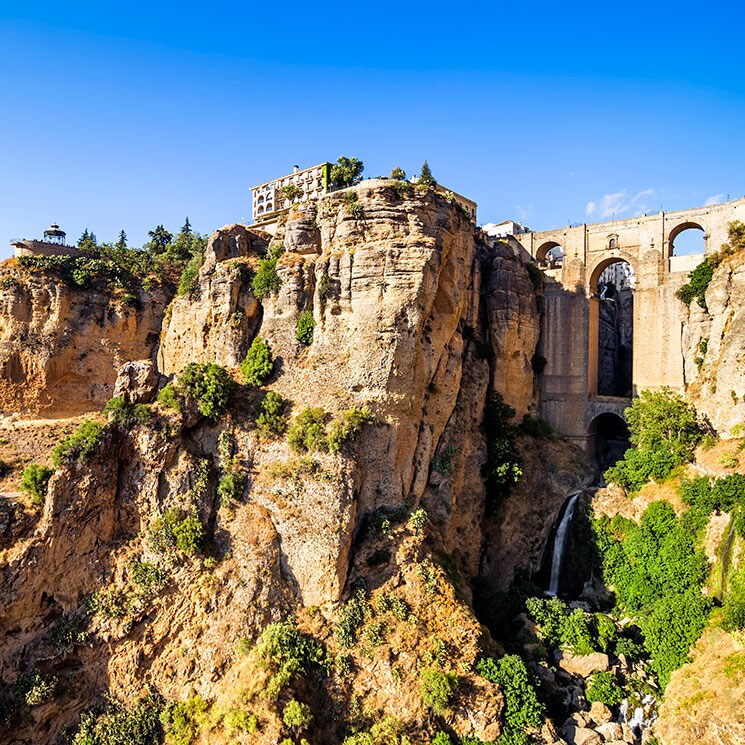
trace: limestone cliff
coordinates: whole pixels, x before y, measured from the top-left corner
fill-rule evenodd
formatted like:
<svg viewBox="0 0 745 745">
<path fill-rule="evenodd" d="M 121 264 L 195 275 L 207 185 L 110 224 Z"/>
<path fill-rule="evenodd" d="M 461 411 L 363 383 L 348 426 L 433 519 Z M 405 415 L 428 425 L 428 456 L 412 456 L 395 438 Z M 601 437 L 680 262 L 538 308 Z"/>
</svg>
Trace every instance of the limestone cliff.
<svg viewBox="0 0 745 745">
<path fill-rule="evenodd" d="M 75 289 L 56 276 L 24 271 L 11 259 L 0 268 L 0 409 L 7 414 L 12 412 L 42 414 L 50 416 L 72 416 L 83 412 L 99 410 L 111 396 L 119 367 L 127 361 L 150 357 L 156 348 L 164 311 L 171 297 L 167 289 L 139 290 L 135 297 L 102 289 Z"/>
<path fill-rule="evenodd" d="M 717 267 L 706 291 L 706 309 L 702 309 L 696 301 L 692 302 L 683 332 L 683 343 L 687 396 L 701 413 L 706 416 L 715 430 L 722 435 L 728 436 L 734 427 L 745 422 L 745 369 L 743 354 L 745 342 L 745 258 L 741 252 L 727 258 Z"/>
<path fill-rule="evenodd" d="M 338 452 L 294 453 L 285 438 L 260 437 L 255 413 L 266 391 L 241 387 L 227 413 L 213 422 L 185 403 L 179 412 L 158 405 L 105 426 L 88 462 L 71 460 L 53 476 L 38 524 L 19 527 L 0 564 L 0 626 L 5 634 L 0 653 L 5 684 L 35 672 L 64 681 L 57 699 L 23 711 L 14 734 L 16 743 L 51 742 L 107 692 L 130 704 L 147 684 L 171 701 L 195 694 L 214 704 L 214 719 L 203 723 L 202 742 L 228 741 L 223 712 L 238 705 L 254 707 L 260 726 L 257 742 L 278 742 L 288 692 L 267 700 L 268 673 L 256 650 L 240 658 L 235 642 L 255 643 L 267 624 L 294 615 L 301 631 L 324 643 L 337 659 L 319 680 L 293 683 L 293 693 L 314 705 L 313 742 L 340 742 L 366 711 L 398 717 L 414 743 L 430 742 L 437 720 L 424 706 L 419 691 L 422 669 L 439 669 L 460 680 L 447 727 L 459 736 L 499 737 L 500 689 L 474 673 L 476 658 L 493 647 L 470 610 L 471 582 L 480 574 L 497 589 L 540 562 L 543 541 L 568 491 L 582 479 L 582 465 L 570 447 L 527 437 L 522 440 L 525 483 L 502 508 L 503 528 L 486 514 L 484 409 L 489 393 L 500 391 L 519 417 L 536 409 L 531 361 L 540 331 L 536 291 L 522 262 L 507 246 L 490 244 L 455 205 L 431 191 L 373 181 L 321 199 L 316 213 L 292 210 L 270 245 L 284 249 L 277 264 L 280 289 L 258 301 L 251 284 L 267 246 L 266 235 L 234 225 L 213 235 L 194 287 L 163 313 L 165 299 L 152 293 L 140 299 L 140 310 L 118 311 L 89 293 L 74 293 L 47 279 L 31 277 L 23 296 L 55 290 L 55 314 L 41 313 L 42 301 L 6 309 L 6 348 L 14 350 L 8 317 L 46 341 L 43 359 L 52 359 L 58 341 L 76 375 L 116 329 L 119 355 L 99 377 L 107 398 L 119 362 L 154 356 L 163 375 L 180 374 L 189 361 L 218 363 L 242 379 L 236 368 L 257 334 L 268 341 L 276 363 L 267 388 L 285 399 L 287 415 L 321 406 L 334 421 L 347 409 L 369 409 L 375 420 Z M 202 525 L 202 555 L 193 558 L 163 543 L 164 527 L 173 517 Z M 55 378 L 41 365 L 34 402 L 56 402 Z M 311 345 L 296 341 L 296 320 L 309 309 L 316 321 Z M 352 645 L 340 631 L 353 611 L 359 615 Z M 235 472 L 246 478 L 228 498 L 223 487 Z M 555 464 L 552 479 L 541 478 L 542 461 L 549 452 Z M 17 382 L 38 368 L 18 363 Z M 20 395 L 7 374 L 7 398 Z"/>
</svg>

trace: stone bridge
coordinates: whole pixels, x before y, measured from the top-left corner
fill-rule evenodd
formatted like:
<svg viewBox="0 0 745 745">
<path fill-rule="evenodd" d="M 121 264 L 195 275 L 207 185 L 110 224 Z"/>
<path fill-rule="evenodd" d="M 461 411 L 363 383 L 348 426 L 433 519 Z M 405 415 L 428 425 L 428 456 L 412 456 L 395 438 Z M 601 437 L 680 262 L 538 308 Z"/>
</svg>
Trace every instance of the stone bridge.
<svg viewBox="0 0 745 745">
<path fill-rule="evenodd" d="M 706 253 L 716 252 L 727 239 L 729 222 L 745 219 L 745 198 L 721 204 L 677 211 L 512 236 L 545 272 L 544 320 L 538 352 L 545 360 L 541 380 L 541 416 L 567 437 L 592 448 L 602 414 L 620 414 L 640 389 L 657 389 L 666 385 L 682 392 L 685 385 L 682 340 L 686 308 L 675 297 L 676 290 L 688 280 L 688 273 L 702 261 Z M 602 395 L 603 374 L 598 365 L 603 363 L 603 333 L 607 333 L 607 314 L 603 306 L 609 266 L 623 266 L 622 261 L 629 265 L 633 276 L 627 287 L 631 345 L 628 363 L 630 382 L 623 395 Z M 675 253 L 675 241 L 682 232 L 691 229 L 703 232 L 704 253 L 680 256 Z"/>
</svg>

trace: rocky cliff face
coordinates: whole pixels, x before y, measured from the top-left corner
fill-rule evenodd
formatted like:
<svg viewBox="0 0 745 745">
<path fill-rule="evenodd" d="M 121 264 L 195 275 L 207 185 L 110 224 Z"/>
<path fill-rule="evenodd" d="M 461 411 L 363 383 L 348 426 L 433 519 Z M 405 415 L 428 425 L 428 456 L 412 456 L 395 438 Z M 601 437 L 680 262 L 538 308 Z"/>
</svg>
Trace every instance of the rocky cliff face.
<svg viewBox="0 0 745 745">
<path fill-rule="evenodd" d="M 693 301 L 683 332 L 683 343 L 687 396 L 701 413 L 705 415 L 719 434 L 727 436 L 737 424 L 745 423 L 745 366 L 743 362 L 743 350 L 745 343 L 745 315 L 743 311 L 745 299 L 745 262 L 741 253 L 724 260 L 716 270 L 706 292 L 706 311 Z"/>
<path fill-rule="evenodd" d="M 156 348 L 162 320 L 170 295 L 166 290 L 140 291 L 137 297 L 129 297 L 103 290 L 75 290 L 57 277 L 22 271 L 12 260 L 0 268 L 0 409 L 6 413 L 15 412 L 41 414 L 48 416 L 72 416 L 83 412 L 99 410 L 111 396 L 119 367 L 127 361 L 151 356 Z"/>
<path fill-rule="evenodd" d="M 581 467 L 568 447 L 526 437 L 522 443 L 526 480 L 513 502 L 502 505 L 503 528 L 485 513 L 483 410 L 490 391 L 500 391 L 521 417 L 535 407 L 531 360 L 540 330 L 535 290 L 521 261 L 505 246 L 489 244 L 455 206 L 429 190 L 394 189 L 390 182 L 374 181 L 322 199 L 316 213 L 292 211 L 271 245 L 285 248 L 277 265 L 281 288 L 259 302 L 251 290 L 266 236 L 237 225 L 213 235 L 195 287 L 163 313 L 164 297 L 148 295 L 137 312 L 119 309 L 88 293 L 72 293 L 49 280 L 33 277 L 23 290 L 4 290 L 25 307 L 6 306 L 6 398 L 34 407 L 19 391 L 25 375 L 38 375 L 33 401 L 56 405 L 57 344 L 67 367 L 82 377 L 84 365 L 107 393 L 121 361 L 151 357 L 158 337 L 157 364 L 163 375 L 177 374 L 191 361 L 214 362 L 234 371 L 257 333 L 269 342 L 276 364 L 268 388 L 284 397 L 290 414 L 320 406 L 333 418 L 342 410 L 368 408 L 376 417 L 355 443 L 337 453 L 293 453 L 286 439 L 261 439 L 254 424 L 260 391 L 241 389 L 228 414 L 214 423 L 187 408 L 180 414 L 156 405 L 142 423 L 108 424 L 89 464 L 71 463 L 54 475 L 39 524 L 7 548 L 0 572 L 0 623 L 6 639 L 0 650 L 5 682 L 35 670 L 65 680 L 61 697 L 24 715 L 15 742 L 50 742 L 105 690 L 130 703 L 146 683 L 170 699 L 183 699 L 192 691 L 210 701 L 251 703 L 261 715 L 261 742 L 276 742 L 282 730 L 281 706 L 265 700 L 258 681 L 267 681 L 255 655 L 239 660 L 233 644 L 239 638 L 255 641 L 267 624 L 294 613 L 301 627 L 348 661 L 329 680 L 304 693 L 318 704 L 314 734 L 318 742 L 340 742 L 339 723 L 354 716 L 343 709 L 355 695 L 362 708 L 396 715 L 407 724 L 413 742 L 430 742 L 433 724 L 418 693 L 421 668 L 432 665 L 461 677 L 451 727 L 461 736 L 497 737 L 501 694 L 472 671 L 480 648 L 489 647 L 469 607 L 470 583 L 479 573 L 496 588 L 505 588 L 517 572 L 539 564 L 543 541 L 568 491 L 581 480 Z M 187 558 L 157 544 L 168 514 L 194 515 L 205 530 L 203 557 Z M 339 603 L 358 579 L 368 586 L 357 647 L 346 650 L 333 626 L 347 611 Z M 10 336 L 33 332 L 43 350 L 40 374 Z M 316 325 L 310 347 L 296 341 L 296 324 L 301 311 L 311 311 Z M 242 490 L 226 500 L 219 485 L 236 467 L 247 477 Z M 51 629 L 86 623 L 87 641 L 59 641 Z M 160 567 L 157 581 L 142 590 L 142 566 Z M 105 371 L 95 366 L 100 349 L 117 349 Z M 555 465 L 552 479 L 541 478 L 542 459 L 549 450 Z M 218 719 L 203 741 L 223 742 Z M 53 297 L 52 312 L 42 313 L 42 294 Z M 91 613 L 85 610 L 89 594 L 95 597 Z"/>
</svg>

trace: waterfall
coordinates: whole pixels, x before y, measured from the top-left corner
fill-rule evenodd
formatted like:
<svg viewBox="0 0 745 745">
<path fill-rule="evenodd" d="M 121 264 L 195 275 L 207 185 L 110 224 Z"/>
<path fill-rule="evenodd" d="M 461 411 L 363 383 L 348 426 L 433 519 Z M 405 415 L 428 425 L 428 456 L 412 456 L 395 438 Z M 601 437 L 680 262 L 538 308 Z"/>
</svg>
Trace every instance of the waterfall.
<svg viewBox="0 0 745 745">
<path fill-rule="evenodd" d="M 548 594 L 554 596 L 558 594 L 562 565 L 570 527 L 575 512 L 577 501 L 580 495 L 579 492 L 570 496 L 567 502 L 562 516 L 558 526 L 554 540 L 553 552 L 551 565 L 550 582 L 548 590 Z"/>
</svg>

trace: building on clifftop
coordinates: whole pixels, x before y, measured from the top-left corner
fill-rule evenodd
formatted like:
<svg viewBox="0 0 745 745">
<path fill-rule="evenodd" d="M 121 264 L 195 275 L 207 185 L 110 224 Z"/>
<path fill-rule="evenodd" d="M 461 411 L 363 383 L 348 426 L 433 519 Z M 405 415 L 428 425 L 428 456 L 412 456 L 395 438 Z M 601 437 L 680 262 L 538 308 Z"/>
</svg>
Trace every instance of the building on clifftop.
<svg viewBox="0 0 745 745">
<path fill-rule="evenodd" d="M 42 240 L 34 239 L 11 240 L 11 244 L 14 248 L 14 257 L 27 256 L 71 256 L 79 254 L 76 246 L 70 246 L 66 244 L 66 235 L 65 231 L 61 230 L 58 224 L 54 223 L 44 231 Z"/>
<path fill-rule="evenodd" d="M 295 164 L 293 173 L 252 187 L 252 219 L 258 225 L 274 222 L 280 213 L 288 209 L 295 202 L 308 202 L 316 200 L 329 189 L 332 163 L 325 162 L 312 167 L 301 170 Z"/>
</svg>

